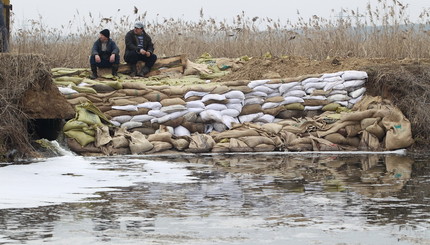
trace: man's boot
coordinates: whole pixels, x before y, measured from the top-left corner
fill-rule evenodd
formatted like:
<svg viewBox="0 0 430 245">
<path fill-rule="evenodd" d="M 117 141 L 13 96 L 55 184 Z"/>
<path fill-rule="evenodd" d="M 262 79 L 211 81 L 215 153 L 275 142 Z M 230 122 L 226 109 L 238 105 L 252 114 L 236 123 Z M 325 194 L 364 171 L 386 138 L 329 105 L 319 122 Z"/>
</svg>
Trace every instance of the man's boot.
<svg viewBox="0 0 430 245">
<path fill-rule="evenodd" d="M 143 77 L 150 72 L 150 69 L 146 66 L 142 67 L 142 68 L 138 75 L 142 77 Z"/>
<path fill-rule="evenodd" d="M 119 64 L 113 64 L 112 67 L 112 75 L 114 76 L 118 76 L 118 72 Z"/>
<path fill-rule="evenodd" d="M 131 77 L 135 77 L 136 75 L 136 64 L 130 64 L 130 75 Z"/>
<path fill-rule="evenodd" d="M 90 79 L 94 79 L 98 78 L 97 71 L 97 66 L 95 65 L 91 65 L 91 70 L 92 74 L 90 75 Z"/>
</svg>

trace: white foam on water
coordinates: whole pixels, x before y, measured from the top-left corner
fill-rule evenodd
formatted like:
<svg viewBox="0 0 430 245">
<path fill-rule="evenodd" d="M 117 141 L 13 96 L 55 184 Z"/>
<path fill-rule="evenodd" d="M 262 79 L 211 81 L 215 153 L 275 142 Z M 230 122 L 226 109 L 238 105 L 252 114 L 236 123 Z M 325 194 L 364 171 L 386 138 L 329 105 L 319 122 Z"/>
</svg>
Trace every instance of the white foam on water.
<svg viewBox="0 0 430 245">
<path fill-rule="evenodd" d="M 137 182 L 178 183 L 186 183 L 194 181 L 190 176 L 190 172 L 181 165 L 173 163 L 155 161 L 139 160 L 133 160 L 134 164 L 142 164 L 141 171 L 129 171 L 118 168 L 112 170 L 112 165 L 108 171 L 103 164 L 90 164 L 98 159 L 69 155 L 60 157 L 51 158 L 44 161 L 34 163 L 27 165 L 11 165 L 0 168 L 0 209 L 15 208 L 25 208 L 43 206 L 71 202 L 84 202 L 83 198 L 94 197 L 99 197 L 95 193 L 99 191 L 104 191 L 111 190 L 116 187 L 123 187 L 130 186 Z"/>
</svg>

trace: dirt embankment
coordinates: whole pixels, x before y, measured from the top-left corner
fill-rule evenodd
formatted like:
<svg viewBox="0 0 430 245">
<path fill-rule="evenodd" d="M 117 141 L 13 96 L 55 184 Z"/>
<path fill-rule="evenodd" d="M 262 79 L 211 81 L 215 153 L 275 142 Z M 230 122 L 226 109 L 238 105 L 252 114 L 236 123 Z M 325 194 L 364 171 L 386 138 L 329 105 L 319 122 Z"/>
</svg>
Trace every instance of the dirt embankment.
<svg viewBox="0 0 430 245">
<path fill-rule="evenodd" d="M 430 143 L 430 116 L 428 112 L 428 101 L 430 101 L 430 59 L 398 59 L 400 60 L 382 58 L 378 59 L 346 58 L 335 58 L 318 61 L 300 57 L 290 57 L 286 58 L 253 58 L 242 67 L 216 81 L 249 80 L 255 80 L 269 78 L 285 78 L 294 77 L 311 74 L 318 74 L 342 71 L 347 70 L 362 70 L 367 72 L 369 76 L 368 82 L 366 84 L 367 94 L 375 96 L 381 96 L 385 99 L 390 99 L 396 106 L 400 108 L 407 118 L 411 121 L 413 133 L 416 143 L 413 147 L 420 149 L 427 148 Z"/>
</svg>

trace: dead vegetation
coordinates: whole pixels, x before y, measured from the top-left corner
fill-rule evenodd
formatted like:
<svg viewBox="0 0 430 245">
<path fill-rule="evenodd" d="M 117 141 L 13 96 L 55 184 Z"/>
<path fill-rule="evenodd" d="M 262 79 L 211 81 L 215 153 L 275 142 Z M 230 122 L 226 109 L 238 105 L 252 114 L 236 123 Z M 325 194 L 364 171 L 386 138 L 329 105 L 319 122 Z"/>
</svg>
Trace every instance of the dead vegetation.
<svg viewBox="0 0 430 245">
<path fill-rule="evenodd" d="M 0 144 L 0 157 L 7 157 L 11 150 L 15 150 L 18 157 L 27 157 L 34 156 L 35 152 L 31 144 L 27 128 L 29 119 L 19 106 L 20 102 L 24 93 L 30 88 L 36 86 L 44 86 L 51 83 L 49 70 L 42 55 L 31 54 L 25 55 L 0 54 Z"/>
</svg>

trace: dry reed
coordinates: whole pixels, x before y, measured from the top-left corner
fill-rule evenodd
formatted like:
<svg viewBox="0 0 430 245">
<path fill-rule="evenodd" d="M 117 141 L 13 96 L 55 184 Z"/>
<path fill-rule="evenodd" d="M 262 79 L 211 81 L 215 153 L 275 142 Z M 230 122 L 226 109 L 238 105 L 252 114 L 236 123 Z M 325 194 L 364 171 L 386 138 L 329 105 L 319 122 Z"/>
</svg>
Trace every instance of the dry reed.
<svg viewBox="0 0 430 245">
<path fill-rule="evenodd" d="M 87 67 L 90 49 L 100 30 L 107 26 L 111 29 L 113 38 L 124 52 L 124 35 L 132 26 L 135 20 L 145 21 L 147 32 L 154 38 L 157 54 L 168 56 L 184 53 L 194 60 L 206 51 L 215 57 L 239 57 L 245 55 L 258 57 L 270 52 L 273 56 L 298 56 L 320 60 L 328 57 L 397 58 L 430 58 L 430 20 L 428 11 L 423 10 L 418 23 L 412 23 L 407 14 L 408 6 L 398 1 L 381 0 L 376 6 L 369 5 L 364 13 L 348 10 L 342 10 L 342 17 L 335 19 L 325 19 L 315 15 L 307 20 L 299 16 L 298 22 L 274 20 L 270 18 L 248 17 L 243 12 L 230 21 L 221 21 L 211 18 L 206 19 L 202 9 L 199 21 L 186 21 L 179 19 L 167 19 L 148 21 L 145 13 L 139 14 L 137 9 L 131 16 L 119 16 L 110 18 L 96 17 L 91 14 L 87 17 L 80 16 L 78 12 L 66 27 L 52 28 L 46 26 L 41 18 L 30 23 L 31 28 L 17 29 L 15 26 L 11 45 L 13 52 L 24 53 L 42 53 L 46 55 L 50 63 L 56 66 L 73 67 Z"/>
</svg>

